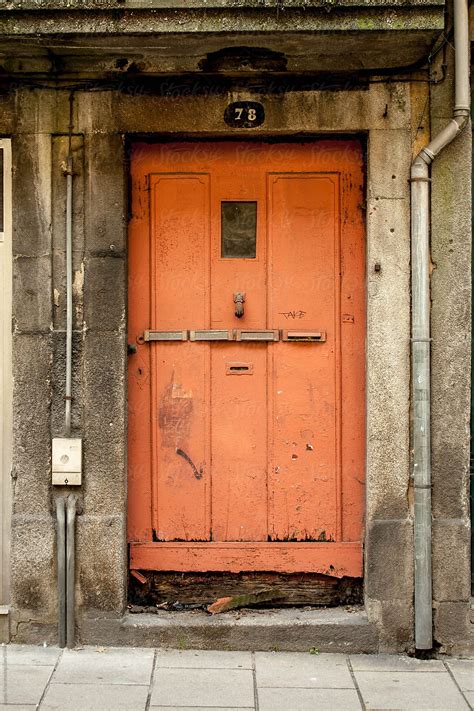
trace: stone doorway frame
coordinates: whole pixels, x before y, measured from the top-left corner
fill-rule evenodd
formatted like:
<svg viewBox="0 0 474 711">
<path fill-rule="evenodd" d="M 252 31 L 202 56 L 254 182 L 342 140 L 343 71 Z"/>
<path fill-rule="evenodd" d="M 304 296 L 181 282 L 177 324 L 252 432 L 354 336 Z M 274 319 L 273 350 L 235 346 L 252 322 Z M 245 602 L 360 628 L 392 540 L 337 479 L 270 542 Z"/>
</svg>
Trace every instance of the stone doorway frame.
<svg viewBox="0 0 474 711">
<path fill-rule="evenodd" d="M 75 263 L 76 344 L 74 379 L 73 426 L 84 438 L 84 463 L 81 512 L 77 520 L 77 589 L 79 634 L 82 641 L 122 640 L 127 587 L 126 522 L 126 328 L 127 142 L 144 139 L 229 139 L 222 117 L 230 101 L 253 99 L 265 103 L 266 125 L 253 131 L 257 140 L 367 135 L 366 245 L 367 255 L 367 486 L 365 557 L 365 608 L 368 621 L 378 629 L 383 649 L 408 649 L 412 643 L 413 561 L 409 458 L 410 306 L 410 242 L 408 177 L 415 131 L 427 96 L 415 104 L 409 84 L 401 82 L 347 91 L 294 91 L 273 95 L 241 90 L 207 95 L 181 94 L 177 96 L 77 91 L 75 98 L 73 149 L 75 158 L 74 201 L 78 211 L 74 224 Z M 17 444 L 14 457 L 22 476 L 16 488 L 13 521 L 13 599 L 17 641 L 56 640 L 55 530 L 51 510 L 50 437 L 59 434 L 64 404 L 60 373 L 52 379 L 51 363 L 59 363 L 63 349 L 63 314 L 58 306 L 64 297 L 61 267 L 64 221 L 64 178 L 59 167 L 66 154 L 68 125 L 67 95 L 43 90 L 33 93 L 19 91 L 15 104 L 18 126 L 13 143 L 16 169 L 14 177 L 14 216 L 19 229 L 14 243 L 15 297 L 14 367 Z M 25 280 L 35 284 L 41 310 L 26 309 Z M 39 192 L 34 213 L 24 184 L 32 175 Z M 39 419 L 31 421 L 30 398 L 41 404 Z M 36 447 L 21 450 L 25 430 Z M 248 139 L 248 133 L 239 132 L 234 137 Z M 36 513 L 31 517 L 32 495 Z M 36 594 L 29 597 L 33 581 Z M 391 146 L 389 164 L 386 151 Z"/>
</svg>

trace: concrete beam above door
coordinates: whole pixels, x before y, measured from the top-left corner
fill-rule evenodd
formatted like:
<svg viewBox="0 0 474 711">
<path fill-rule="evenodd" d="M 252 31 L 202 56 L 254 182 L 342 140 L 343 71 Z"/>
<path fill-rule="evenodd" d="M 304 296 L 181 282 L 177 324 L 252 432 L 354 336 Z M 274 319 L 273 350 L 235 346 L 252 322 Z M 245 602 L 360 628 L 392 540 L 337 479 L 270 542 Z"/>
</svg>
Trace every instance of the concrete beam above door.
<svg viewBox="0 0 474 711">
<path fill-rule="evenodd" d="M 274 1 L 242 0 L 232 2 L 199 0 L 108 2 L 72 2 L 24 2 L 19 10 L 15 3 L 0 2 L 0 35 L 2 42 L 0 65 L 5 76 L 13 74 L 69 75 L 120 76 L 152 76 L 168 73 L 196 72 L 201 75 L 208 71 L 207 64 L 214 53 L 244 51 L 241 65 L 237 66 L 239 77 L 276 69 L 261 63 L 262 53 L 278 53 L 285 72 L 362 72 L 411 67 L 424 62 L 444 27 L 444 4 L 443 0 L 373 2 L 353 0 L 331 4 L 327 1 L 307 2 L 296 0 L 279 4 Z M 219 72 L 227 72 L 225 65 Z"/>
<path fill-rule="evenodd" d="M 444 7 L 446 0 L 337 0 L 283 0 L 229 0 L 24 0 L 21 4 L 21 10 L 35 10 L 78 9 L 83 10 L 102 9 L 153 9 L 202 8 L 208 9 L 217 8 L 258 8 L 262 10 L 278 8 L 284 10 L 297 7 L 312 8 L 321 8 L 330 13 L 336 5 L 343 8 L 386 9 L 402 7 L 406 9 L 411 9 L 427 7 Z M 3 0 L 0 4 L 0 10 L 18 10 L 18 3 L 14 0 Z"/>
</svg>

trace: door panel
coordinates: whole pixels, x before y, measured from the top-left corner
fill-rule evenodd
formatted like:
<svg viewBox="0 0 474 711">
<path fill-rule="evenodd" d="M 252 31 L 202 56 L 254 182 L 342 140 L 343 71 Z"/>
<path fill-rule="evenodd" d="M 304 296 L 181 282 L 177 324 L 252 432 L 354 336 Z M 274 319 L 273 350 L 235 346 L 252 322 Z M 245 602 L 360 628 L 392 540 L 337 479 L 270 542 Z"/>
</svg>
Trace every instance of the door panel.
<svg viewBox="0 0 474 711">
<path fill-rule="evenodd" d="M 209 540 L 210 528 L 207 478 L 201 477 L 208 461 L 209 433 L 209 348 L 205 343 L 196 347 L 190 342 L 155 343 L 151 349 L 153 437 L 153 526 L 156 540 Z M 209 182 L 207 175 L 152 175 L 150 182 L 151 198 L 152 234 L 160 238 L 152 240 L 151 269 L 152 273 L 151 294 L 153 321 L 163 330 L 185 329 L 191 321 L 196 328 L 205 328 L 209 317 L 209 251 L 208 228 Z"/>
<path fill-rule="evenodd" d="M 338 176 L 319 176 L 314 174 L 270 175 L 269 183 L 271 262 L 271 322 L 282 329 L 327 331 L 327 341 L 323 344 L 279 342 L 271 351 L 273 370 L 273 463 L 269 470 L 269 488 L 272 498 L 271 539 L 276 540 L 337 540 L 337 494 L 340 464 L 337 448 L 339 444 L 339 414 L 336 405 L 337 358 L 336 341 L 339 281 L 338 256 Z"/>
<path fill-rule="evenodd" d="M 211 410 L 212 432 L 212 528 L 214 541 L 265 541 L 267 537 L 267 456 L 266 407 L 267 392 L 266 373 L 267 346 L 234 342 L 212 348 L 211 363 L 212 400 Z M 265 188 L 264 177 L 258 164 L 246 166 L 246 170 L 229 170 L 229 166 L 239 162 L 239 155 L 233 145 L 222 147 L 219 163 L 212 169 L 212 196 L 211 229 L 213 249 L 211 291 L 211 328 L 246 329 L 266 327 L 266 241 L 261 237 L 265 235 Z M 222 258 L 222 202 L 245 202 L 250 200 L 256 204 L 256 258 Z M 246 293 L 244 316 L 241 320 L 235 316 L 234 293 Z M 248 364 L 250 375 L 230 374 L 228 365 L 233 363 Z"/>
<path fill-rule="evenodd" d="M 236 343 L 213 349 L 212 372 L 212 464 L 213 471 L 212 486 L 212 524 L 214 541 L 267 541 L 267 437 L 265 413 L 267 388 L 266 383 L 266 345 Z M 252 375 L 227 374 L 226 363 L 252 364 Z"/>
<path fill-rule="evenodd" d="M 328 572 L 335 575 L 361 575 L 364 462 L 365 332 L 364 233 L 361 213 L 362 155 L 358 141 L 320 141 L 309 144 L 255 144 L 231 143 L 136 145 L 132 155 L 132 218 L 130 226 L 129 341 L 138 343 L 138 352 L 129 358 L 129 535 L 132 567 L 162 570 L 259 570 Z M 183 332 L 183 340 L 144 342 L 143 335 L 146 330 Z M 229 340 L 210 342 L 214 329 L 224 332 Z M 239 340 L 242 329 L 252 338 L 272 338 L 268 342 Z M 239 319 L 235 299 L 242 301 L 243 315 Z M 306 334 L 322 334 L 318 343 Z M 195 341 L 192 330 L 204 330 Z M 251 334 L 268 329 L 270 336 Z"/>
</svg>

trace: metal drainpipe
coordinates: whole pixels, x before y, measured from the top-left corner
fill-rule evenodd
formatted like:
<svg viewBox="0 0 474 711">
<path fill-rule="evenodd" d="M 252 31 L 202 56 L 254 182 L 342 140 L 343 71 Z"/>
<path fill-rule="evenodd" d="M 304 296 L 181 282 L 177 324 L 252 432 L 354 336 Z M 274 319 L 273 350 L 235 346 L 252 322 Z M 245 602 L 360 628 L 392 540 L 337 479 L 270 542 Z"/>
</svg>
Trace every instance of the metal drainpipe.
<svg viewBox="0 0 474 711">
<path fill-rule="evenodd" d="M 57 530 L 57 573 L 58 595 L 58 646 L 63 649 L 66 645 L 66 533 L 65 510 L 65 497 L 59 496 L 56 500 Z"/>
<path fill-rule="evenodd" d="M 455 93 L 455 102 L 452 121 L 416 156 L 411 168 L 411 216 L 412 262 L 411 268 L 412 290 L 412 370 L 413 444 L 414 519 L 415 581 L 415 648 L 421 650 L 431 649 L 433 645 L 432 626 L 431 512 L 431 483 L 430 348 L 430 182 L 429 171 L 430 165 L 443 148 L 451 142 L 468 122 L 470 110 L 468 7 L 468 0 L 454 0 Z"/>
<path fill-rule="evenodd" d="M 75 530 L 76 508 L 76 495 L 70 494 L 67 499 L 66 512 L 66 595 L 67 602 L 66 615 L 66 628 L 67 648 L 74 648 L 75 626 L 75 597 L 74 593 L 75 587 Z"/>
<path fill-rule="evenodd" d="M 58 629 L 59 647 L 74 647 L 75 615 L 75 534 L 76 496 L 71 494 L 67 497 L 59 495 L 56 500 L 57 532 L 58 615 Z M 68 142 L 68 154 L 63 170 L 66 177 L 66 319 L 66 362 L 65 385 L 65 409 L 64 432 L 66 437 L 71 437 L 72 373 L 72 341 L 73 323 L 72 266 L 73 196 L 73 163 L 72 148 L 73 110 L 74 94 L 70 94 L 70 116 Z"/>
<path fill-rule="evenodd" d="M 71 92 L 70 99 L 70 116 L 68 144 L 68 153 L 65 170 L 67 184 L 66 205 L 66 365 L 65 388 L 65 436 L 69 437 L 71 432 L 72 376 L 72 346 L 73 312 L 72 285 L 73 278 L 72 271 L 72 235 L 73 167 L 72 144 L 73 118 L 73 106 L 74 96 Z"/>
</svg>

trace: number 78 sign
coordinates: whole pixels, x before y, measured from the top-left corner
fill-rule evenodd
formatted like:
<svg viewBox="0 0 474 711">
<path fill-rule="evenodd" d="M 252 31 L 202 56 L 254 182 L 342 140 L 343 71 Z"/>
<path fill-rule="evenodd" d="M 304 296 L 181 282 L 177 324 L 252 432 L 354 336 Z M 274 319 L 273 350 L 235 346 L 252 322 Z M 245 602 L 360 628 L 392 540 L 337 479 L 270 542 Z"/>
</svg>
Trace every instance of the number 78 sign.
<svg viewBox="0 0 474 711">
<path fill-rule="evenodd" d="M 230 103 L 227 107 L 224 114 L 224 120 L 227 125 L 237 128 L 252 128 L 260 126 L 265 122 L 265 114 L 263 105 L 258 102 L 244 101 Z"/>
</svg>

